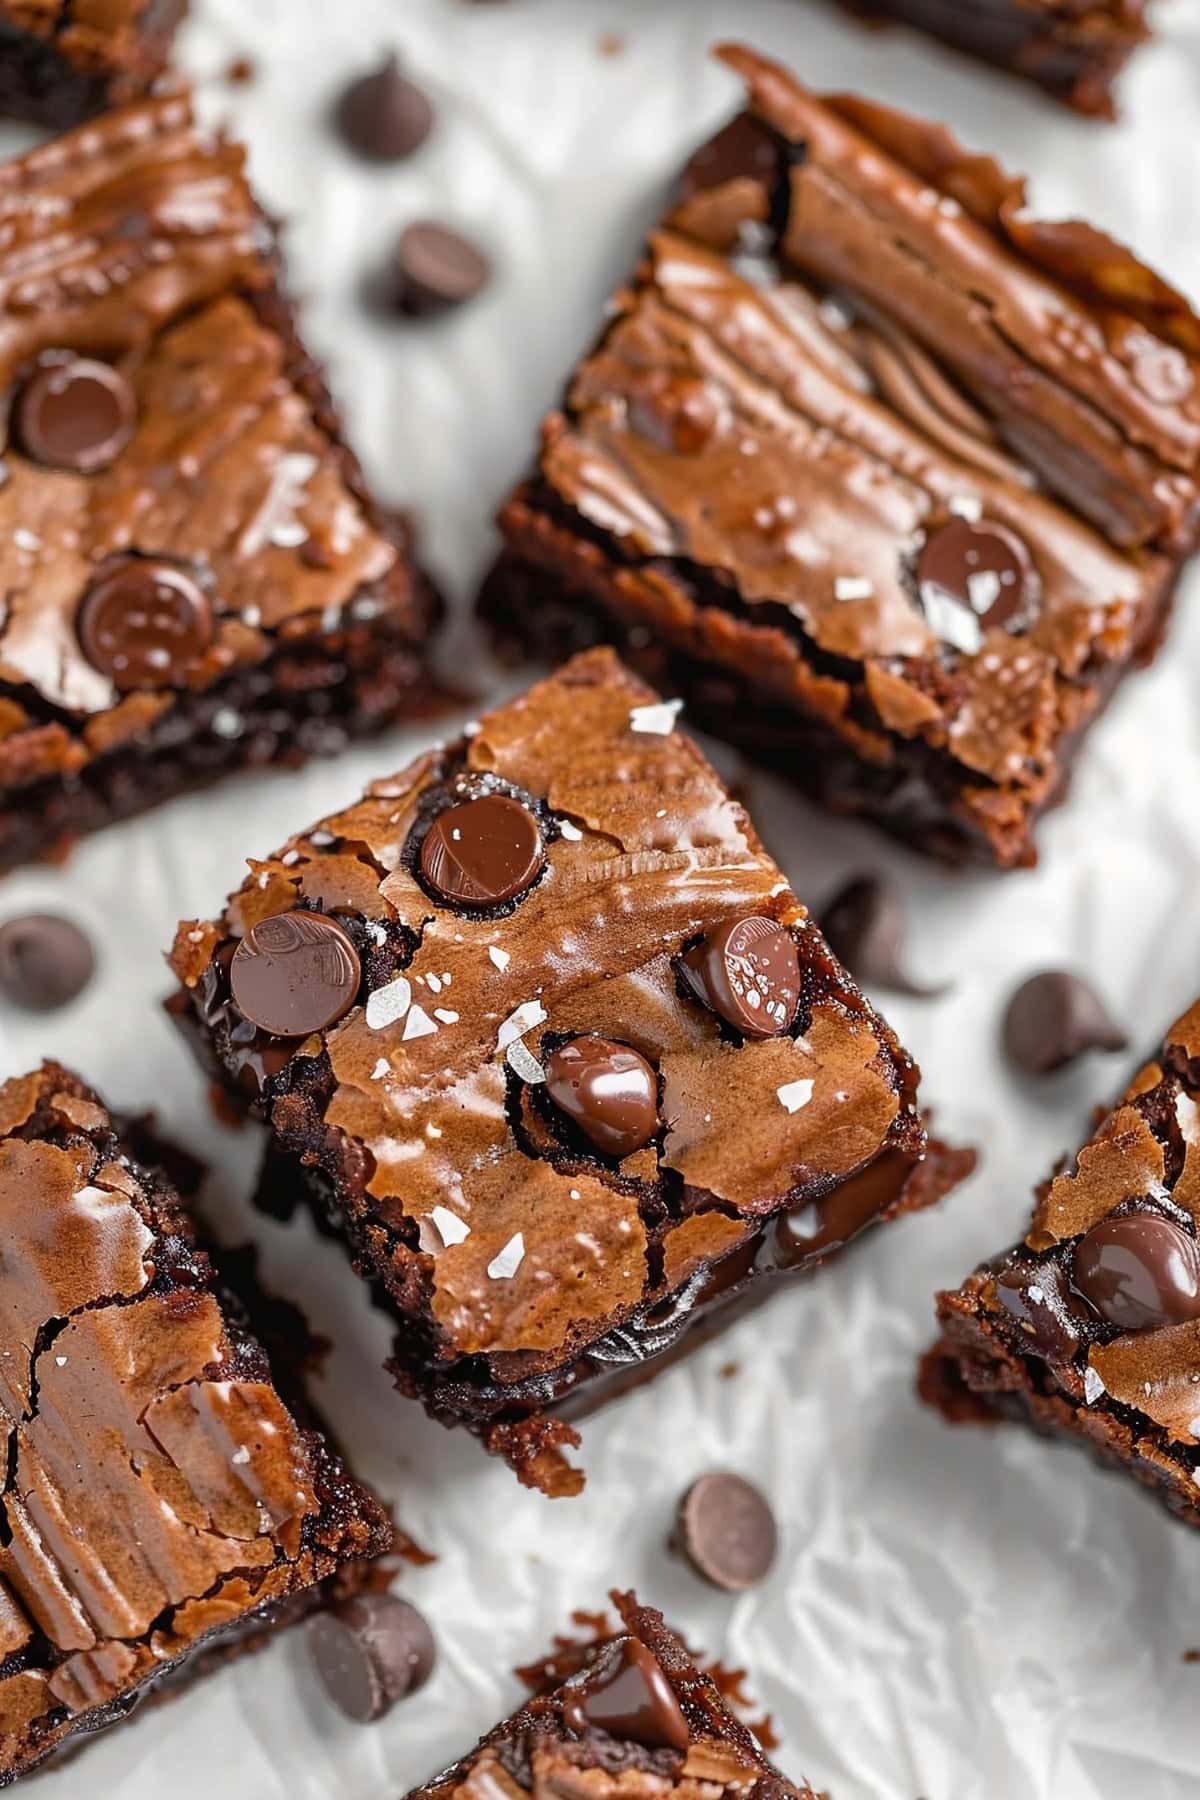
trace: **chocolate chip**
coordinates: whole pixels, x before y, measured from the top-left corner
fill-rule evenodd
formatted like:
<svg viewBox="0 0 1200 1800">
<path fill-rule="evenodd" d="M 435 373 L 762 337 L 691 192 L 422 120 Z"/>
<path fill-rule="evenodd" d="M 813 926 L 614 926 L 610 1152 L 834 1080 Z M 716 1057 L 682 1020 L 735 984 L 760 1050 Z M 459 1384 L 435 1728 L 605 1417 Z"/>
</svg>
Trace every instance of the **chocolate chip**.
<svg viewBox="0 0 1200 1800">
<path fill-rule="evenodd" d="M 545 848 L 538 822 L 526 806 L 505 794 L 489 794 L 452 806 L 434 819 L 421 845 L 420 866 L 422 876 L 435 895 L 450 904 L 471 907 L 494 907 L 520 896 L 531 886 L 545 863 Z"/>
<path fill-rule="evenodd" d="M 93 946 L 83 931 L 70 920 L 57 915 L 33 914 L 7 920 L 0 928 L 0 996 L 27 1011 L 46 1012 L 63 1007 L 79 995 L 90 981 L 96 967 Z"/>
<path fill-rule="evenodd" d="M 338 101 L 336 116 L 341 135 L 349 147 L 366 160 L 382 162 L 400 161 L 413 153 L 428 137 L 434 121 L 433 107 L 426 94 L 402 73 L 397 58 L 392 54 L 375 70 L 353 81 Z"/>
<path fill-rule="evenodd" d="M 580 1036 L 554 1050 L 545 1067 L 547 1096 L 601 1152 L 617 1158 L 627 1157 L 643 1147 L 658 1131 L 658 1081 L 654 1069 L 636 1049 L 598 1036 Z"/>
<path fill-rule="evenodd" d="M 878 986 L 917 996 L 928 996 L 940 990 L 915 983 L 902 967 L 906 922 L 902 899 L 897 889 L 885 879 L 867 876 L 852 880 L 829 901 L 819 924 L 834 953 L 855 978 L 867 986 Z"/>
<path fill-rule="evenodd" d="M 1064 1363 L 1073 1359 L 1081 1340 L 1077 1327 L 1079 1310 L 1066 1288 L 1063 1276 L 1056 1264 L 1016 1263 L 995 1276 L 995 1294 L 1000 1307 L 1020 1325 L 1022 1339 L 1031 1350 L 1052 1361 Z"/>
<path fill-rule="evenodd" d="M 730 1592 L 744 1591 L 763 1581 L 773 1565 L 777 1550 L 777 1528 L 772 1510 L 758 1489 L 737 1475 L 723 1472 L 704 1475 L 691 1486 L 680 1503 L 674 1539 L 699 1575 L 714 1586 Z"/>
<path fill-rule="evenodd" d="M 743 1035 L 758 1038 L 772 1037 L 788 1029 L 795 1017 L 799 1000 L 800 976 L 797 949 L 788 931 L 774 920 L 758 915 L 735 917 L 711 929 L 702 941 L 682 958 L 683 971 L 693 989 L 706 1004 Z"/>
<path fill-rule="evenodd" d="M 335 1704 L 351 1719 L 365 1724 L 384 1716 L 396 1702 L 421 1688 L 430 1677 L 436 1658 L 435 1642 L 427 1622 L 411 1604 L 395 1595 L 382 1593 L 358 1595 L 311 1619 L 308 1629 L 309 1645 L 316 1669 Z"/>
<path fill-rule="evenodd" d="M 24 384 L 15 403 L 15 425 L 21 447 L 30 458 L 46 466 L 90 474 L 112 463 L 128 443 L 136 422 L 136 401 L 127 378 L 109 364 L 86 358 L 61 356 L 45 361 Z"/>
<path fill-rule="evenodd" d="M 306 911 L 295 911 L 263 918 L 241 938 L 229 968 L 232 1001 L 244 1018 L 275 1037 L 301 1037 L 324 1029 L 341 1019 L 354 1004 L 361 978 L 361 964 L 355 946 L 342 926 L 330 917 Z"/>
<path fill-rule="evenodd" d="M 1028 624 L 1038 582 L 1028 548 L 1013 530 L 994 521 L 955 518 L 930 534 L 919 552 L 916 567 L 917 590 L 924 607 L 935 619 L 947 600 L 960 606 L 982 626 L 1015 629 Z"/>
<path fill-rule="evenodd" d="M 484 288 L 491 276 L 491 262 L 472 242 L 455 230 L 434 220 L 420 220 L 408 226 L 402 233 L 394 253 L 394 299 L 399 311 L 413 317 L 426 317 L 452 309 L 474 298 Z"/>
<path fill-rule="evenodd" d="M 581 1735 L 598 1729 L 610 1736 L 654 1749 L 667 1748 L 685 1752 L 690 1746 L 690 1731 L 674 1692 L 658 1661 L 640 1641 L 625 1637 L 618 1648 L 578 1686 L 567 1686 L 561 1706 L 566 1727 Z"/>
<path fill-rule="evenodd" d="M 81 603 L 77 623 L 78 638 L 88 662 L 110 676 L 120 692 L 182 684 L 194 663 L 211 644 L 214 626 L 211 606 L 202 588 L 184 568 L 165 560 L 123 555 L 93 583 Z"/>
<path fill-rule="evenodd" d="M 677 186 L 675 201 L 682 202 L 732 181 L 752 179 L 772 187 L 780 166 L 780 144 L 764 126 L 747 113 L 736 117 L 711 140 L 693 155 L 685 166 Z"/>
<path fill-rule="evenodd" d="M 1100 1316 L 1123 1331 L 1140 1331 L 1200 1319 L 1200 1251 L 1194 1238 L 1180 1225 L 1157 1212 L 1131 1212 L 1103 1219 L 1081 1239 L 1073 1254 L 1072 1285 Z"/>
<path fill-rule="evenodd" d="M 1016 1066 L 1032 1074 L 1048 1074 L 1070 1063 L 1089 1050 L 1124 1050 L 1128 1041 L 1093 988 L 1081 978 L 1065 971 L 1044 971 L 1022 982 L 1009 1001 L 1002 1028 L 1005 1051 Z"/>
</svg>

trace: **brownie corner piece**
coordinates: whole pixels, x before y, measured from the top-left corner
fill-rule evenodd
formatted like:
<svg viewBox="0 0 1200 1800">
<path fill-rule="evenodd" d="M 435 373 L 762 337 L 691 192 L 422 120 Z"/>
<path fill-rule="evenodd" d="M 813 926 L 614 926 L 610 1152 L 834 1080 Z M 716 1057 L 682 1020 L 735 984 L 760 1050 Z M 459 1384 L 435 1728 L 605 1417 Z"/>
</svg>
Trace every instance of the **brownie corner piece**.
<svg viewBox="0 0 1200 1800">
<path fill-rule="evenodd" d="M 188 0 L 0 0 L 0 117 L 16 117 L 53 129 L 66 129 L 107 108 L 124 105 L 142 96 L 165 70 L 176 32 L 188 9 Z"/>
<path fill-rule="evenodd" d="M 191 1219 L 164 1175 L 133 1158 L 121 1130 L 93 1091 L 56 1064 L 0 1085 L 0 1210 L 5 1224 L 0 1278 L 0 1407 L 9 1444 L 0 1513 L 0 1788 L 9 1784 L 69 1740 L 120 1719 L 153 1684 L 250 1644 L 319 1602 L 324 1586 L 355 1581 L 358 1565 L 390 1548 L 393 1528 L 375 1498 L 348 1473 L 331 1444 L 283 1399 L 239 1299 L 226 1290 L 196 1238 Z"/>
<path fill-rule="evenodd" d="M 712 1800 L 819 1800 L 807 1784 L 795 1785 L 775 1768 L 743 1725 L 730 1712 L 714 1684 L 657 1610 L 641 1605 L 634 1594 L 613 1593 L 620 1625 L 580 1657 L 581 1666 L 563 1681 L 552 1674 L 526 1705 L 488 1734 L 470 1754 L 408 1796 L 408 1800 L 523 1800 L 527 1794 L 585 1792 L 603 1800 L 619 1794 L 638 1800 L 701 1791 Z M 562 1653 L 547 1660 L 546 1669 L 562 1668 Z"/>
<path fill-rule="evenodd" d="M 717 775 L 676 724 L 678 712 L 600 648 L 487 715 L 470 734 L 372 786 L 363 799 L 267 856 L 218 920 L 181 925 L 172 961 L 181 984 L 169 1008 L 237 1102 L 266 1116 L 273 1132 L 272 1210 L 302 1196 L 339 1236 L 397 1328 L 392 1368 L 398 1386 L 445 1423 L 466 1426 L 531 1484 L 556 1495 L 577 1492 L 583 1475 L 565 1459 L 577 1414 L 652 1375 L 697 1336 L 883 1219 L 934 1199 L 962 1170 L 926 1148 L 913 1062 L 851 982 Z"/>
<path fill-rule="evenodd" d="M 1153 1060 L 1143 1067 L 1072 1163 L 1041 1187 L 1028 1232 L 1019 1243 L 980 1268 L 957 1290 L 938 1297 L 942 1337 L 922 1366 L 922 1392 L 953 1420 L 1009 1417 L 1083 1445 L 1152 1488 L 1172 1514 L 1200 1526 L 1200 1245 L 1200 1001 L 1172 1026 Z"/>
<path fill-rule="evenodd" d="M 429 706 L 430 683 L 423 655 L 438 607 L 415 562 L 408 529 L 373 504 L 313 359 L 304 351 L 280 286 L 277 242 L 246 183 L 242 148 L 197 126 L 187 92 L 174 91 L 109 114 L 0 168 L 0 383 L 6 417 L 0 519 L 0 870 L 61 848 L 79 834 L 234 771 L 341 749 L 349 739 Z"/>
<path fill-rule="evenodd" d="M 1200 530 L 1200 322 L 1186 301 L 1125 249 L 1084 224 L 1039 222 L 1024 211 L 1024 185 L 935 125 L 851 96 L 819 97 L 753 51 L 726 45 L 721 55 L 746 83 L 747 108 L 691 159 L 641 261 L 545 423 L 534 468 L 500 512 L 505 551 L 482 591 L 481 609 L 500 637 L 549 657 L 606 639 L 656 684 L 686 697 L 692 721 L 777 767 L 833 810 L 868 816 L 919 849 L 1011 868 L 1034 861 L 1037 819 L 1062 794 L 1077 749 L 1125 673 L 1157 648 L 1180 568 Z"/>
</svg>

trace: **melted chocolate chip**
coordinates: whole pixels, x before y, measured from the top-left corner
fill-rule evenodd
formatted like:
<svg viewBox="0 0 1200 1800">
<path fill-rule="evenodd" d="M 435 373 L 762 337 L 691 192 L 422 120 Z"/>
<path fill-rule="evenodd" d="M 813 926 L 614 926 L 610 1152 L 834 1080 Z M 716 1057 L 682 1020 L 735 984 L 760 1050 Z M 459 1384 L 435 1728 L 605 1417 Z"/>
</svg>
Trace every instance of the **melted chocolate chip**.
<svg viewBox="0 0 1200 1800">
<path fill-rule="evenodd" d="M 120 692 L 182 684 L 192 666 L 211 644 L 214 626 L 212 610 L 204 591 L 185 569 L 166 560 L 126 556 L 117 559 L 90 587 L 81 604 L 76 627 L 80 644 L 90 664 L 109 675 Z"/>
<path fill-rule="evenodd" d="M 697 1572 L 712 1585 L 730 1592 L 742 1591 L 760 1583 L 770 1571 L 777 1552 L 777 1528 L 773 1512 L 759 1490 L 735 1474 L 722 1472 L 703 1476 L 691 1486 L 681 1502 L 676 1527 L 676 1540 Z"/>
<path fill-rule="evenodd" d="M 48 467 L 88 474 L 109 466 L 129 442 L 136 422 L 136 404 L 130 384 L 118 370 L 100 361 L 80 357 L 58 358 L 42 363 L 21 389 L 15 408 L 15 426 L 22 449 L 32 459 Z"/>
<path fill-rule="evenodd" d="M 995 1293 L 999 1306 L 1020 1325 L 1022 1338 L 1031 1350 L 1051 1361 L 1065 1363 L 1073 1358 L 1081 1342 L 1075 1319 L 1079 1309 L 1066 1289 L 1063 1276 L 1056 1264 L 1018 1263 L 996 1274 Z"/>
<path fill-rule="evenodd" d="M 396 56 L 389 56 L 378 69 L 357 79 L 344 91 L 337 108 L 337 122 L 342 136 L 349 147 L 366 160 L 382 162 L 400 161 L 413 153 L 427 138 L 434 122 L 434 110 L 426 94 L 402 73 Z"/>
<path fill-rule="evenodd" d="M 401 235 L 394 254 L 395 302 L 401 312 L 414 317 L 425 317 L 457 307 L 474 298 L 484 288 L 491 276 L 491 264 L 487 256 L 462 234 L 434 220 L 420 220 L 407 227 Z"/>
<path fill-rule="evenodd" d="M 562 1709 L 566 1726 L 582 1736 L 593 1730 L 649 1748 L 668 1748 L 686 1752 L 691 1741 L 688 1726 L 673 1690 L 661 1666 L 647 1648 L 634 1638 L 623 1639 L 618 1652 L 589 1674 L 583 1683 L 565 1690 Z"/>
<path fill-rule="evenodd" d="M 1195 1240 L 1181 1225 L 1156 1212 L 1131 1212 L 1103 1219 L 1080 1240 L 1074 1251 L 1072 1278 L 1074 1287 L 1104 1320 L 1124 1331 L 1147 1330 L 1200 1318 L 1200 1251 Z"/>
<path fill-rule="evenodd" d="M 343 927 L 331 918 L 304 910 L 265 917 L 250 929 L 240 941 L 229 969 L 232 1001 L 244 1018 L 275 1037 L 300 1037 L 330 1027 L 352 1008 L 361 980 L 361 963 L 354 945 Z"/>
<path fill-rule="evenodd" d="M 683 971 L 694 991 L 708 1006 L 743 1035 L 758 1038 L 772 1037 L 788 1029 L 795 1017 L 799 1001 L 800 975 L 796 945 L 787 930 L 775 921 L 757 914 L 731 919 L 711 929 L 701 943 L 683 956 Z"/>
<path fill-rule="evenodd" d="M 545 1067 L 547 1096 L 602 1153 L 618 1158 L 627 1157 L 643 1147 L 658 1131 L 658 1083 L 655 1071 L 640 1053 L 628 1046 L 597 1036 L 581 1036 L 554 1050 Z"/>
<path fill-rule="evenodd" d="M 27 1011 L 44 1012 L 55 1010 L 71 1002 L 87 985 L 95 970 L 95 954 L 90 940 L 74 922 L 56 915 L 34 914 L 8 920 L 0 928 L 0 996 Z"/>
<path fill-rule="evenodd" d="M 973 614 L 981 627 L 1016 629 L 1027 624 L 1038 584 L 1030 553 L 1021 539 L 1009 528 L 994 521 L 955 518 L 930 534 L 919 552 L 915 571 L 919 597 L 929 610 L 948 599 Z"/>
<path fill-rule="evenodd" d="M 1017 988 L 1008 1005 L 1003 1024 L 1003 1041 L 1007 1055 L 1018 1068 L 1035 1075 L 1059 1070 L 1089 1050 L 1124 1050 L 1127 1038 L 1112 1019 L 1099 995 L 1084 979 L 1064 971 L 1045 971 L 1029 978 Z"/>
<path fill-rule="evenodd" d="M 368 1723 L 383 1717 L 397 1701 L 423 1687 L 437 1659 L 434 1639 L 425 1618 L 410 1604 L 396 1595 L 383 1593 L 358 1595 L 309 1621 L 309 1646 L 316 1669 L 332 1699 L 343 1713 L 357 1722 Z"/>
<path fill-rule="evenodd" d="M 545 862 L 545 847 L 537 820 L 524 804 L 504 794 L 488 794 L 452 806 L 435 818 L 421 844 L 420 873 L 434 894 L 449 904 L 475 908 L 501 905 L 523 894 L 538 876 Z"/>
<path fill-rule="evenodd" d="M 829 903 L 819 923 L 835 955 L 856 979 L 869 986 L 880 986 L 916 996 L 927 996 L 939 990 L 914 983 L 902 969 L 906 919 L 901 897 L 895 886 L 880 877 L 859 877 L 842 888 Z"/>
</svg>

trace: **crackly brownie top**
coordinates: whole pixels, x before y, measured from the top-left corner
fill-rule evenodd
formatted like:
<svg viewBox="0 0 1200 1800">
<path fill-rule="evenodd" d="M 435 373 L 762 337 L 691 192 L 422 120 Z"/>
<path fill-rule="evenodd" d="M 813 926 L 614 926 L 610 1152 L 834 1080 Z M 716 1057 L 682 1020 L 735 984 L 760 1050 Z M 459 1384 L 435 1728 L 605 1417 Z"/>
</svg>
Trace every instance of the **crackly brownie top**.
<svg viewBox="0 0 1200 1800">
<path fill-rule="evenodd" d="M 800 641 L 827 674 L 819 705 L 879 757 L 878 726 L 947 747 L 965 769 L 996 783 L 1031 779 L 1081 714 L 1078 680 L 1130 657 L 1159 602 L 1168 567 L 1159 551 L 1190 546 L 1200 518 L 1200 322 L 1182 300 L 1122 248 L 1082 224 L 1040 224 L 1022 211 L 1023 185 L 934 126 L 852 98 L 819 99 L 747 50 L 723 55 L 749 82 L 751 108 L 694 158 L 640 271 L 544 432 L 540 481 L 656 593 L 666 619 L 695 598 L 762 627 L 757 663 L 767 680 L 786 683 Z M 845 673 L 859 665 L 870 714 L 856 713 Z"/>
<path fill-rule="evenodd" d="M 50 1066 L 0 1086 L 0 1206 L 4 1245 L 0 1282 L 0 1405 L 9 1446 L 0 1516 L 0 1773 L 12 1767 L 44 1733 L 131 1690 L 200 1637 L 288 1588 L 301 1557 L 306 1522 L 317 1509 L 313 1466 L 303 1438 L 273 1388 L 262 1352 L 224 1315 L 176 1198 L 129 1158 L 96 1096 L 62 1069 Z"/>
<path fill-rule="evenodd" d="M 1142 1069 L 1073 1164 L 1044 1186 L 1025 1242 L 975 1279 L 982 1303 L 1017 1347 L 1050 1362 L 1062 1387 L 1089 1406 L 1116 1404 L 1145 1416 L 1184 1452 L 1200 1449 L 1200 1137 L 1200 1009 L 1199 1002 L 1170 1029 L 1157 1058 Z"/>
<path fill-rule="evenodd" d="M 335 628 L 346 606 L 373 605 L 399 554 L 368 517 L 322 399 L 275 296 L 273 243 L 245 181 L 242 149 L 198 130 L 186 95 L 174 94 L 111 114 L 0 168 L 0 392 L 5 398 L 0 496 L 0 787 L 35 778 L 46 756 L 69 768 L 147 728 L 184 691 L 204 690 L 232 671 L 265 660 L 277 641 Z"/>
<path fill-rule="evenodd" d="M 768 1763 L 744 1727 L 727 1710 L 711 1680 L 701 1672 L 657 1611 L 639 1605 L 633 1595 L 613 1594 L 625 1629 L 591 1649 L 580 1672 L 562 1685 L 540 1694 L 481 1743 L 477 1750 L 418 1793 L 436 1800 L 559 1800 L 786 1800 L 814 1800 L 809 1787 L 797 1788 Z"/>
<path fill-rule="evenodd" d="M 173 959 L 227 1072 L 257 1091 L 284 1146 L 309 1149 L 333 1139 L 344 1204 L 378 1228 L 373 1256 L 403 1308 L 432 1318 L 440 1356 L 517 1352 L 547 1368 L 759 1232 L 765 1216 L 817 1199 L 888 1150 L 920 1155 L 923 1139 L 913 1109 L 916 1070 L 840 968 L 732 797 L 675 723 L 677 704 L 660 702 L 607 651 L 594 651 L 487 717 L 470 737 L 373 786 L 363 800 L 259 863 L 218 924 L 181 926 Z"/>
<path fill-rule="evenodd" d="M 134 54 L 144 33 L 153 36 L 178 20 L 185 10 L 186 0 L 0 0 L 0 24 L 8 23 L 36 37 L 51 40 L 71 59 L 86 64 L 94 62 L 101 66 Z"/>
</svg>

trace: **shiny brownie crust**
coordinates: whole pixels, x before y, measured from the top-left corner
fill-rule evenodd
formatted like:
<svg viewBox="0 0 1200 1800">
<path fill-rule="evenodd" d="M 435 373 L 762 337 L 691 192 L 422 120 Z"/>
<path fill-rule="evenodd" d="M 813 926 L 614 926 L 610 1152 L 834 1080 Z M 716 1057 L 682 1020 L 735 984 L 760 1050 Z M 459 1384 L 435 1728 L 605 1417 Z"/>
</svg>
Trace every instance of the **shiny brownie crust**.
<svg viewBox="0 0 1200 1800">
<path fill-rule="evenodd" d="M 1200 1526 L 1200 1249 L 1200 1009 L 1198 1004 L 1173 1025 L 1153 1059 L 1145 1065 L 1075 1159 L 1041 1187 L 1031 1225 L 1023 1240 L 976 1271 L 958 1289 L 938 1296 L 942 1337 L 922 1366 L 923 1395 L 953 1420 L 1018 1419 L 1045 1433 L 1084 1445 L 1105 1462 L 1151 1487 L 1174 1516 Z"/>
<path fill-rule="evenodd" d="M 107 108 L 126 104 L 144 94 L 167 65 L 175 33 L 187 12 L 187 0 L 25 0 L 0 0 L 0 116 L 17 117 L 56 130 L 66 129 Z"/>
<path fill-rule="evenodd" d="M 486 1736 L 473 1752 L 409 1795 L 407 1800 L 521 1800 L 525 1794 L 589 1793 L 596 1800 L 668 1800 L 702 1793 L 710 1800 L 818 1800 L 808 1785 L 795 1786 L 767 1760 L 747 1730 L 729 1712 L 713 1683 L 656 1610 L 641 1605 L 633 1594 L 613 1594 L 622 1628 L 578 1658 L 581 1666 L 559 1685 L 554 1676 L 526 1705 Z M 631 1701 L 628 1716 L 598 1727 L 587 1719 L 587 1695 L 603 1691 L 606 1678 L 624 1667 Z M 548 1659 L 547 1670 L 561 1666 L 562 1655 Z"/>
<path fill-rule="evenodd" d="M 811 1267 L 873 1222 L 933 1200 L 966 1171 L 962 1158 L 929 1147 L 916 1110 L 916 1068 L 837 963 L 739 808 L 654 694 L 600 649 L 485 718 L 472 736 L 432 753 L 261 863 L 219 921 L 181 925 L 171 961 L 182 984 L 169 1009 L 238 1104 L 268 1118 L 275 1146 L 264 1201 L 282 1213 L 303 1198 L 340 1237 L 397 1328 L 392 1369 L 399 1386 L 445 1423 L 466 1425 L 532 1485 L 565 1495 L 583 1482 L 561 1451 L 578 1440 L 568 1418 L 640 1379 L 784 1276 Z M 545 858 L 540 878 L 497 910 L 455 909 L 428 888 L 421 848 L 451 805 L 480 794 L 505 794 L 536 818 Z M 752 1040 L 729 1027 L 684 980 L 688 948 L 741 916 L 783 946 L 799 967 L 800 1002 L 783 1029 Z M 653 1083 L 649 1132 L 614 1154 L 600 1151 L 552 1101 L 547 1073 L 561 1047 L 596 1036 L 631 1048 Z M 249 1020 L 232 993 L 238 968 L 259 966 L 263 927 L 290 954 L 326 953 L 320 981 L 338 982 L 334 1024 L 282 1039 Z"/>
<path fill-rule="evenodd" d="M 174 93 L 110 115 L 46 146 L 10 169 L 0 205 L 16 219 L 26 187 L 50 197 L 72 182 L 79 241 L 62 232 L 38 284 L 0 267 L 0 315 L 13 323 L 12 345 L 0 369 L 9 400 L 7 481 L 0 495 L 6 542 L 0 564 L 16 598 L 0 622 L 0 869 L 59 850 L 77 835 L 238 769 L 337 751 L 351 738 L 430 707 L 431 689 L 423 653 L 440 605 L 415 563 L 407 522 L 375 505 L 342 432 L 320 369 L 302 345 L 281 286 L 277 238 L 246 188 L 239 148 L 207 139 L 193 123 L 188 97 Z M 87 599 L 113 568 L 148 563 L 179 569 L 198 583 L 212 622 L 202 654 L 131 683 L 109 682 L 86 638 Z M 83 473 L 44 466 L 18 433 L 22 397 L 47 366 L 98 344 L 137 408 L 134 434 L 101 468 Z"/>
<path fill-rule="evenodd" d="M 0 1204 L 5 1212 L 4 1314 L 9 1338 L 0 1397 L 9 1432 L 9 1455 L 0 1512 L 0 1787 L 8 1785 L 77 1734 L 90 1733 L 122 1718 L 149 1690 L 242 1649 L 365 1576 L 364 1562 L 391 1546 L 392 1526 L 373 1497 L 352 1478 L 306 1408 L 298 1366 L 307 1339 L 297 1315 L 260 1295 L 245 1265 L 222 1275 L 199 1246 L 190 1215 L 163 1173 L 143 1165 L 96 1095 L 68 1071 L 49 1065 L 0 1087 Z M 283 1344 L 279 1385 L 249 1322 L 248 1305 Z"/>
<path fill-rule="evenodd" d="M 1025 214 L 1023 185 L 934 126 L 850 96 L 815 97 L 754 53 L 730 47 L 721 54 L 747 81 L 750 108 L 693 157 L 632 281 L 616 295 L 604 333 L 575 370 L 560 409 L 545 420 L 537 465 L 500 513 L 506 550 L 484 588 L 480 607 L 507 645 L 551 654 L 603 638 L 689 703 L 696 719 L 781 767 L 830 807 L 868 815 L 925 851 L 1012 867 L 1034 861 L 1034 824 L 1063 791 L 1076 750 L 1125 673 L 1157 648 L 1183 559 L 1194 550 L 1200 518 L 1200 324 L 1185 302 L 1124 249 L 1083 224 L 1048 225 Z"/>
</svg>

